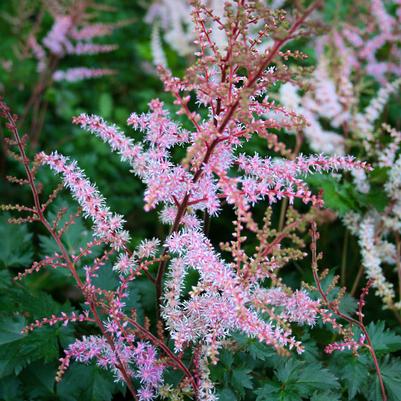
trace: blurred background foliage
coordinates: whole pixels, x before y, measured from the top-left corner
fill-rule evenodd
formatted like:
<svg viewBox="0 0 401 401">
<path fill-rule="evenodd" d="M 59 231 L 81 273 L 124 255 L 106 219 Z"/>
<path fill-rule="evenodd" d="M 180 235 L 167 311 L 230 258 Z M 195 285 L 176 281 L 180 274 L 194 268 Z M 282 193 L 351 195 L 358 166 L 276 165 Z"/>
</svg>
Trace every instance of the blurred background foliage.
<svg viewBox="0 0 401 401">
<path fill-rule="evenodd" d="M 151 27 L 144 22 L 149 0 L 98 0 L 105 8 L 99 12 L 102 22 L 128 21 L 120 28 L 115 30 L 110 40 L 120 46 L 113 52 L 80 58 L 80 64 L 117 70 L 115 75 L 74 83 L 56 82 L 43 93 L 48 105 L 37 149 L 30 149 L 31 154 L 38 150 L 50 151 L 55 149 L 74 158 L 105 196 L 112 210 L 124 214 L 135 244 L 152 236 L 163 238 L 168 230 L 157 221 L 157 212 L 145 213 L 143 209 L 143 186 L 104 144 L 71 124 L 72 117 L 81 113 L 97 114 L 128 131 L 125 122 L 131 112 L 145 112 L 150 99 L 159 97 L 173 113 L 175 109 L 169 96 L 164 94 L 153 64 L 150 43 Z M 15 283 L 12 278 L 34 261 L 50 253 L 54 246 L 39 225 L 7 225 L 8 214 L 1 214 L 0 223 L 0 400 L 10 401 L 25 400 L 104 401 L 130 399 L 122 385 L 114 383 L 111 375 L 95 366 L 72 365 L 59 385 L 53 381 L 62 350 L 77 337 L 94 332 L 90 326 L 49 327 L 40 329 L 26 337 L 19 333 L 27 322 L 53 314 L 82 309 L 82 300 L 64 271 L 46 270 Z M 350 351 L 328 356 L 323 353 L 324 346 L 335 339 L 335 333 L 319 325 L 312 330 L 298 329 L 297 335 L 305 342 L 305 355 L 276 355 L 272 350 L 256 341 L 236 336 L 228 350 L 222 352 L 220 364 L 213 368 L 212 377 L 218 383 L 220 401 L 251 400 L 314 401 L 357 400 L 381 400 L 372 362 L 366 353 L 356 358 Z M 0 6 L 0 92 L 15 113 L 21 114 L 38 77 L 35 59 L 21 57 L 21 52 L 36 16 L 44 3 L 39 0 L 2 0 Z M 364 207 L 367 201 L 381 207 L 380 190 L 382 182 L 379 172 L 376 178 L 377 197 L 362 200 L 350 184 L 342 184 L 323 176 L 314 177 L 310 184 L 324 189 L 326 204 L 332 209 L 321 217 L 319 249 L 324 252 L 323 266 L 331 268 L 333 274 L 343 272 L 343 284 L 350 290 L 353 286 L 361 263 L 356 239 L 347 232 L 335 214 Z M 379 299 L 371 292 L 367 298 L 366 318 L 373 341 L 379 354 L 390 399 L 401 400 L 401 364 L 397 359 L 401 346 L 401 326 L 391 313 L 383 310 Z M 7 158 L 3 146 L 0 156 L 0 191 L 3 203 L 30 203 L 30 194 L 25 189 L 8 183 L 4 176 L 21 174 L 21 166 Z M 129 301 L 137 310 L 139 320 L 154 315 L 154 290 L 145 280 L 137 279 Z M 302 281 L 311 282 L 310 257 L 283 268 L 283 281 L 298 289 Z M 86 221 L 80 219 L 65 236 L 66 247 L 72 251 L 86 243 L 90 235 Z M 211 235 L 215 244 L 227 239 L 233 216 L 229 210 L 223 210 L 222 218 L 211 221 Z M 323 13 L 326 24 L 349 14 L 350 1 L 346 0 L 326 0 Z M 169 65 L 175 74 L 181 75 L 188 61 L 164 44 Z M 99 279 L 104 287 L 113 288 L 113 276 L 109 265 L 105 265 Z M 49 171 L 40 172 L 46 193 L 59 183 Z M 399 122 L 399 105 L 394 100 L 387 108 L 388 117 L 395 127 Z M 311 57 L 304 63 L 308 68 L 316 63 L 313 51 L 305 40 L 289 47 L 301 47 Z M 355 311 L 356 300 L 348 295 L 343 302 L 344 310 Z M 251 142 L 248 147 L 262 154 L 268 153 L 263 142 Z M 73 203 L 65 191 L 62 203 L 53 205 L 53 210 Z M 51 15 L 44 15 L 43 36 L 52 25 Z M 280 205 L 276 206 L 273 225 L 277 225 Z M 63 68 L 74 64 L 73 57 L 63 62 Z M 173 383 L 176 379 L 173 374 L 165 380 Z M 356 295 L 363 284 L 356 286 Z M 380 321 L 385 321 L 390 333 Z M 301 151 L 308 153 L 306 144 Z M 262 215 L 263 209 L 255 211 Z M 6 135 L 2 126 L 1 135 Z M 137 139 L 139 134 L 131 133 Z"/>
</svg>

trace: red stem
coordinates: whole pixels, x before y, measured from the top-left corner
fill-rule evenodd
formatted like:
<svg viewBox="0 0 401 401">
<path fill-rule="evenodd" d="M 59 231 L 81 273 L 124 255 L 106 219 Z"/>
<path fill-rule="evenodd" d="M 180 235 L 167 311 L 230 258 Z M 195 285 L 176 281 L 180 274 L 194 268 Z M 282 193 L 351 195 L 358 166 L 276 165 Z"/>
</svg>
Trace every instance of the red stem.
<svg viewBox="0 0 401 401">
<path fill-rule="evenodd" d="M 8 121 L 8 127 L 13 134 L 15 140 L 20 153 L 29 184 L 33 197 L 36 213 L 39 219 L 56 242 L 68 267 L 78 286 L 84 293 L 84 286 L 69 255 L 62 242 L 60 236 L 56 234 L 51 225 L 44 216 L 38 193 L 32 172 L 30 166 L 29 160 L 27 156 L 17 128 L 15 119 L 6 107 L 1 107 Z M 134 399 L 137 400 L 137 396 L 131 380 L 116 351 L 113 339 L 109 336 L 104 327 L 97 312 L 94 301 L 88 301 L 96 322 L 109 344 L 115 353 L 119 364 L 118 368 L 123 376 L 126 383 Z"/>
<path fill-rule="evenodd" d="M 311 247 L 312 257 L 312 270 L 314 279 L 317 289 L 321 296 L 324 302 L 331 311 L 339 317 L 343 319 L 352 325 L 353 324 L 357 326 L 362 331 L 365 336 L 368 345 L 366 346 L 371 354 L 380 386 L 382 395 L 382 400 L 387 401 L 387 396 L 381 372 L 377 357 L 369 335 L 365 325 L 364 324 L 361 315 L 359 317 L 359 321 L 341 312 L 338 307 L 328 300 L 327 294 L 323 291 L 318 273 L 318 268 L 317 243 L 318 235 L 316 227 L 316 223 L 312 223 L 311 233 L 312 239 Z"/>
</svg>

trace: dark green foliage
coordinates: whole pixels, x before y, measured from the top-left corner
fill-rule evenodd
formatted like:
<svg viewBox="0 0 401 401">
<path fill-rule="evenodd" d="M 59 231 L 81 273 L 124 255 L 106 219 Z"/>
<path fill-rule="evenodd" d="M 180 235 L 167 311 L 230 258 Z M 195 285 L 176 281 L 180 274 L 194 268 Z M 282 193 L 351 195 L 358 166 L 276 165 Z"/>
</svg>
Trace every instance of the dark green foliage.
<svg viewBox="0 0 401 401">
<path fill-rule="evenodd" d="M 0 253 L 0 266 L 4 268 L 13 267 L 27 267 L 33 262 L 33 257 L 32 234 L 28 232 L 26 225 L 20 225 L 8 224 L 8 220 L 11 216 L 7 214 L 2 214 L 0 217 L 0 236 L 1 240 Z"/>
</svg>

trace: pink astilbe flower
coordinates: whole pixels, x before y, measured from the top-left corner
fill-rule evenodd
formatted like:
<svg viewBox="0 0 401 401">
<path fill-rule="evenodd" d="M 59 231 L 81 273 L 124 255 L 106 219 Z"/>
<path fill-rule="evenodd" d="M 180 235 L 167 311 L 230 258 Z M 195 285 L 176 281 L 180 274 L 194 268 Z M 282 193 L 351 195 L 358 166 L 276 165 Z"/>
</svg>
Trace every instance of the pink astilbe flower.
<svg viewBox="0 0 401 401">
<path fill-rule="evenodd" d="M 74 23 L 70 15 L 64 16 L 56 16 L 54 24 L 49 32 L 43 40 L 43 45 L 50 50 L 51 53 L 60 56 L 64 55 L 67 51 L 72 49 L 72 45 L 68 37 L 69 32 L 73 26 Z"/>
<path fill-rule="evenodd" d="M 46 54 L 45 50 L 38 42 L 36 38 L 32 35 L 30 35 L 28 39 L 28 45 L 32 52 L 38 63 L 37 67 L 37 71 L 40 73 L 43 72 L 46 67 Z"/>
<path fill-rule="evenodd" d="M 82 2 L 64 8 L 63 11 L 59 10 L 53 15 L 54 21 L 51 28 L 40 42 L 34 35 L 29 36 L 28 45 L 33 55 L 38 61 L 38 72 L 49 75 L 55 81 L 63 80 L 73 82 L 80 80 L 99 77 L 112 74 L 114 72 L 109 69 L 93 69 L 82 67 L 75 67 L 65 70 L 55 70 L 61 60 L 69 55 L 91 55 L 108 52 L 115 50 L 117 46 L 113 44 L 104 44 L 94 43 L 93 39 L 106 36 L 110 36 L 117 24 L 88 23 L 88 21 L 93 19 L 91 15 L 91 11 L 89 3 Z"/>
<path fill-rule="evenodd" d="M 68 158 L 56 152 L 48 155 L 43 152 L 39 154 L 38 159 L 42 164 L 46 164 L 54 171 L 62 175 L 66 187 L 70 189 L 74 197 L 81 206 L 86 216 L 92 220 L 94 224 L 94 231 L 95 235 L 104 241 L 111 243 L 114 248 L 119 249 L 123 247 L 129 239 L 129 235 L 123 228 L 123 220 L 122 216 L 111 213 L 105 203 L 105 200 L 93 184 L 91 184 L 82 171 L 74 161 L 70 163 Z"/>
<path fill-rule="evenodd" d="M 342 351 L 349 350 L 355 352 L 364 345 L 366 338 L 364 335 L 361 335 L 359 339 L 356 342 L 354 339 L 350 339 L 346 341 L 333 343 L 325 347 L 325 351 L 327 354 L 331 354 L 335 351 Z"/>
<path fill-rule="evenodd" d="M 395 2 L 385 2 L 381 0 L 371 0 L 369 7 L 361 12 L 363 24 L 359 25 L 351 23 L 344 23 L 341 29 L 337 29 L 337 36 L 335 42 L 337 48 L 341 42 L 341 56 L 346 55 L 346 63 L 357 70 L 363 69 L 370 75 L 382 84 L 387 83 L 391 75 L 399 76 L 401 74 L 400 53 L 400 42 L 401 32 L 400 25 L 395 16 L 391 15 L 386 9 L 386 3 L 393 3 L 397 4 L 396 15 L 400 15 L 400 5 Z M 387 48 L 387 56 L 385 60 L 380 60 L 378 54 L 383 47 Z"/>
<path fill-rule="evenodd" d="M 202 233 L 191 231 L 172 235 L 166 244 L 172 253 L 177 253 L 180 257 L 172 264 L 171 281 L 167 286 L 168 290 L 165 295 L 166 302 L 163 308 L 163 313 L 177 349 L 181 350 L 186 342 L 203 338 L 211 349 L 217 348 L 219 342 L 231 331 L 239 328 L 248 335 L 253 336 L 266 343 L 278 347 L 283 346 L 296 347 L 298 352 L 302 352 L 302 347 L 291 335 L 290 331 L 285 331 L 264 321 L 257 315 L 256 311 L 246 306 L 251 298 L 250 289 L 245 288 L 230 266 L 219 259 L 213 250 L 210 243 Z M 183 302 L 179 301 L 179 292 L 186 273 L 189 268 L 198 270 L 200 277 L 200 281 L 192 296 L 190 301 Z M 204 289 L 208 292 L 203 294 Z"/>
<path fill-rule="evenodd" d="M 86 25 L 79 29 L 75 28 L 72 30 L 70 34 L 72 38 L 78 41 L 95 39 L 94 38 L 106 36 L 112 33 L 115 28 L 115 26 L 111 24 L 95 23 Z"/>
<path fill-rule="evenodd" d="M 321 200 L 312 194 L 307 185 L 300 177 L 315 172 L 320 173 L 322 172 L 344 170 L 352 170 L 356 168 L 367 168 L 366 162 L 357 162 L 353 156 L 327 157 L 323 155 L 305 157 L 301 155 L 294 160 L 282 160 L 262 159 L 258 156 L 248 157 L 244 155 L 240 155 L 237 160 L 238 165 L 247 175 L 242 181 L 243 194 L 252 202 L 268 197 L 271 204 L 284 197 L 288 198 L 291 204 L 296 197 L 301 199 L 306 203 L 321 204 Z"/>
<path fill-rule="evenodd" d="M 163 381 L 162 375 L 164 369 L 164 365 L 158 361 L 154 347 L 141 341 L 134 345 L 127 345 L 122 338 L 117 338 L 114 344 L 116 350 L 113 350 L 106 338 L 98 336 L 91 335 L 75 341 L 67 350 L 65 359 L 74 359 L 82 363 L 88 363 L 94 360 L 102 368 L 112 370 L 119 382 L 124 380 L 117 366 L 120 363 L 124 364 L 129 374 L 138 376 L 146 389 L 152 391 L 152 398 L 156 395 L 156 391 Z M 137 372 L 133 371 L 135 364 Z M 133 337 L 128 340 L 133 341 Z"/>
<path fill-rule="evenodd" d="M 140 380 L 143 386 L 138 392 L 140 400 L 146 401 L 154 398 L 158 389 L 163 382 L 163 377 L 162 377 L 165 366 L 159 361 L 158 362 L 155 348 L 149 344 L 143 342 L 139 342 L 133 352 L 133 359 L 137 367 L 136 375 Z"/>
<path fill-rule="evenodd" d="M 115 74 L 115 70 L 105 69 L 94 69 L 83 67 L 77 67 L 64 70 L 58 70 L 54 72 L 53 77 L 54 81 L 60 81 L 75 82 L 87 79 L 97 78 L 103 76 Z"/>
<path fill-rule="evenodd" d="M 145 240 L 140 243 L 136 252 L 137 256 L 142 259 L 143 258 L 148 258 L 155 255 L 157 249 L 160 244 L 160 241 L 156 238 L 154 238 L 149 240 Z"/>
<path fill-rule="evenodd" d="M 289 294 L 279 288 L 273 288 L 268 290 L 262 289 L 258 289 L 254 294 L 255 300 L 265 303 L 267 305 L 284 308 L 283 310 L 279 315 L 280 317 L 289 321 L 312 326 L 316 323 L 319 311 L 319 300 L 316 301 L 312 300 L 306 292 L 297 290 L 293 294 Z"/>
<path fill-rule="evenodd" d="M 140 156 L 142 147 L 139 145 L 134 145 L 133 140 L 127 137 L 114 125 L 107 124 L 101 117 L 95 116 L 90 116 L 82 113 L 80 116 L 72 118 L 73 123 L 79 125 L 83 128 L 96 135 L 109 144 L 113 150 L 118 152 L 123 160 L 132 163 Z"/>
<path fill-rule="evenodd" d="M 67 51 L 68 54 L 81 55 L 93 55 L 101 53 L 106 53 L 114 51 L 117 47 L 116 45 L 104 45 L 96 44 L 92 43 L 80 42 L 69 48 Z"/>
</svg>

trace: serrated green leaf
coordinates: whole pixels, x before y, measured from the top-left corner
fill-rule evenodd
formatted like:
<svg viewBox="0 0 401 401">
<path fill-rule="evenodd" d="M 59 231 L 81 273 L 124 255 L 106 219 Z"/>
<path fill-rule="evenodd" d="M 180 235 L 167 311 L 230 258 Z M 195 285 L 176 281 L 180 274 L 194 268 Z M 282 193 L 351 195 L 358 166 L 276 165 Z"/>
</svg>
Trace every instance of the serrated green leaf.
<svg viewBox="0 0 401 401">
<path fill-rule="evenodd" d="M 243 368 L 235 368 L 237 369 L 233 370 L 232 377 L 232 384 L 233 386 L 238 392 L 243 393 L 245 388 L 246 389 L 251 389 L 253 388 L 253 384 L 252 382 L 250 372 L 251 374 L 251 369 Z"/>
<path fill-rule="evenodd" d="M 350 196 L 350 192 L 347 183 L 343 184 L 338 183 L 335 179 L 330 176 L 321 174 L 316 174 L 307 178 L 307 182 L 314 186 L 318 190 L 323 189 L 323 197 L 326 207 L 330 208 L 336 211 L 340 214 L 344 214 L 356 207 L 356 203 L 352 196 Z"/>
<path fill-rule="evenodd" d="M 353 400 L 356 395 L 361 392 L 364 383 L 368 381 L 370 377 L 369 372 L 369 366 L 371 361 L 370 356 L 366 355 L 361 355 L 355 356 L 350 353 L 337 354 L 338 363 L 339 367 L 339 373 L 340 377 L 346 384 L 348 395 L 348 400 Z"/>
<path fill-rule="evenodd" d="M 13 375 L 10 375 L 0 380 L 0 399 L 4 401 L 14 401 L 18 400 L 22 401 L 22 388 L 20 379 Z"/>
<path fill-rule="evenodd" d="M 256 401 L 273 401 L 280 400 L 280 384 L 271 382 L 272 383 L 267 383 L 263 385 L 264 386 L 260 388 L 255 391 L 255 393 L 257 396 Z"/>
<path fill-rule="evenodd" d="M 33 260 L 32 234 L 28 230 L 26 225 L 21 225 L 9 224 L 7 220 L 10 216 L 8 214 L 0 216 L 0 236 L 1 240 L 0 251 L 0 267 L 17 267 L 21 266 L 25 267 L 29 267 Z"/>
<path fill-rule="evenodd" d="M 225 388 L 223 389 L 218 391 L 218 397 L 219 401 L 237 401 L 238 399 L 235 393 L 229 388 Z"/>
<path fill-rule="evenodd" d="M 401 401 L 401 359 L 391 359 L 388 357 L 380 363 L 380 368 L 385 388 L 389 401 Z M 364 394 L 369 401 L 382 401 L 382 396 L 381 389 L 377 375 L 375 375 L 372 385 L 365 389 Z"/>
<path fill-rule="evenodd" d="M 384 184 L 388 179 L 388 173 L 390 169 L 389 167 L 375 167 L 369 174 L 368 176 L 369 180 L 372 184 Z"/>
<path fill-rule="evenodd" d="M 329 391 L 325 391 L 321 392 L 317 392 L 313 393 L 312 397 L 311 397 L 310 401 L 339 401 L 340 399 L 340 394 Z"/>
<path fill-rule="evenodd" d="M 277 367 L 275 374 L 277 379 L 281 384 L 280 389 L 280 397 L 286 397 L 282 399 L 292 399 L 297 396 L 300 399 L 310 397 L 315 390 L 324 390 L 328 388 L 339 388 L 339 384 L 337 378 L 327 369 L 323 368 L 320 362 L 316 362 L 315 364 L 307 363 L 293 359 L 289 359 L 286 361 L 282 361 Z"/>
<path fill-rule="evenodd" d="M 373 322 L 368 325 L 367 329 L 376 353 L 379 354 L 384 354 L 397 351 L 401 349 L 401 337 L 388 329 L 385 329 L 385 325 L 384 322 Z"/>
<path fill-rule="evenodd" d="M 73 401 L 80 399 L 87 401 L 111 401 L 114 393 L 120 388 L 115 384 L 111 375 L 107 372 L 94 365 L 85 365 L 73 364 L 68 370 L 64 378 L 57 387 L 59 395 L 61 401 Z"/>
<path fill-rule="evenodd" d="M 34 361 L 41 360 L 47 361 L 56 360 L 59 356 L 59 349 L 58 338 L 71 329 L 63 327 L 44 327 L 36 330 L 29 334 L 21 334 L 21 330 L 25 327 L 26 321 L 21 317 L 15 318 L 5 317 L 0 320 L 0 378 L 14 373 L 16 374 L 20 373 L 22 369 Z"/>
<path fill-rule="evenodd" d="M 24 369 L 20 376 L 21 380 L 23 381 L 24 389 L 31 399 L 37 399 L 42 400 L 55 395 L 55 377 L 57 369 L 57 365 L 53 365 L 45 364 L 42 362 L 35 362 Z"/>
</svg>

